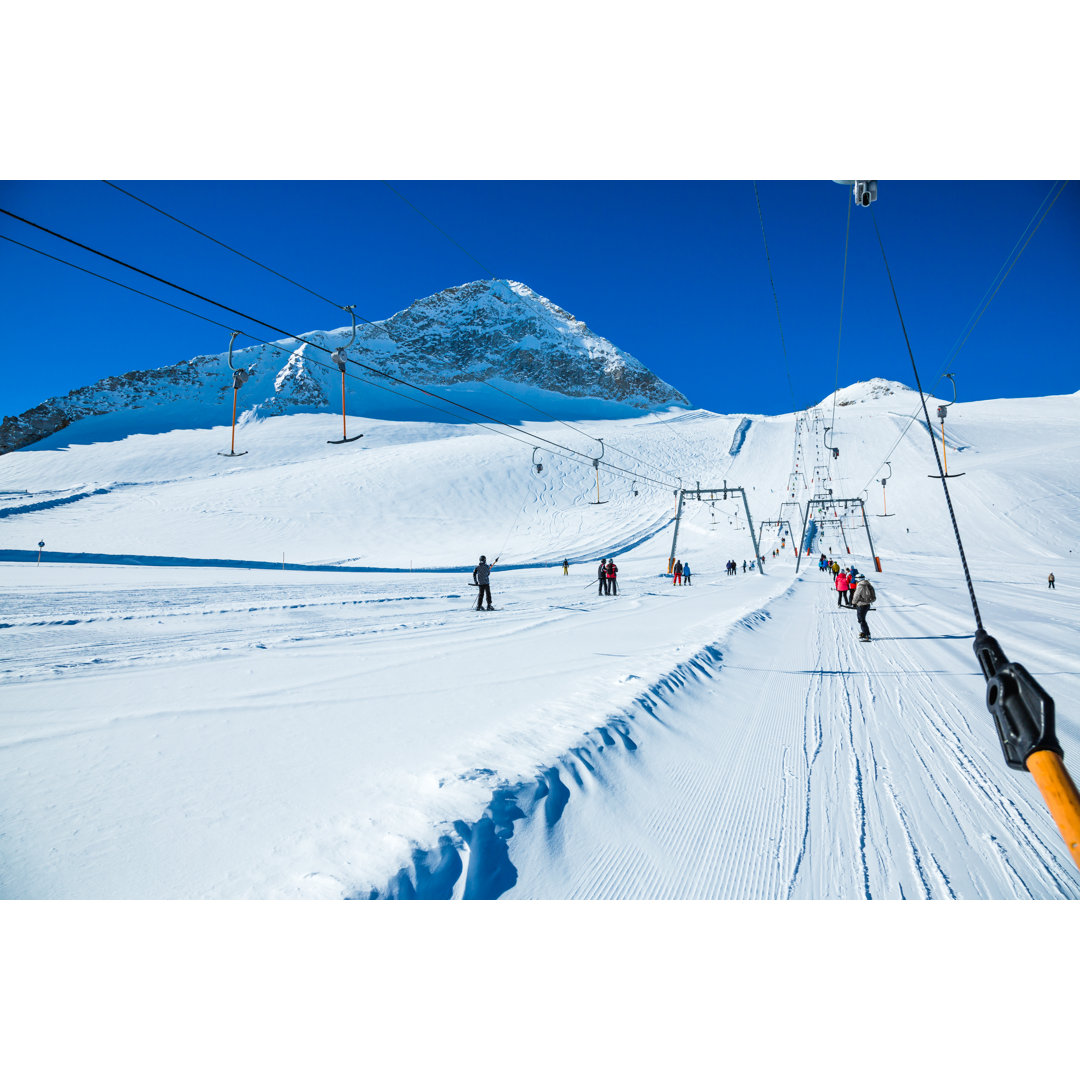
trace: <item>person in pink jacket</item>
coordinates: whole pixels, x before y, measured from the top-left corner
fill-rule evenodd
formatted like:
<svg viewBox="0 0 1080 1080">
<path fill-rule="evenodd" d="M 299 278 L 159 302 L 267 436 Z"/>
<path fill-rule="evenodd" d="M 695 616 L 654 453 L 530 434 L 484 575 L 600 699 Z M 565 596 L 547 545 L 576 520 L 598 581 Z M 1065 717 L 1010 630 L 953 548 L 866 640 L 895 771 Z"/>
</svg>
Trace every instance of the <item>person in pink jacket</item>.
<svg viewBox="0 0 1080 1080">
<path fill-rule="evenodd" d="M 838 598 L 838 606 L 843 606 L 848 588 L 848 577 L 846 571 L 840 570 L 835 579 L 835 586 Z"/>
</svg>

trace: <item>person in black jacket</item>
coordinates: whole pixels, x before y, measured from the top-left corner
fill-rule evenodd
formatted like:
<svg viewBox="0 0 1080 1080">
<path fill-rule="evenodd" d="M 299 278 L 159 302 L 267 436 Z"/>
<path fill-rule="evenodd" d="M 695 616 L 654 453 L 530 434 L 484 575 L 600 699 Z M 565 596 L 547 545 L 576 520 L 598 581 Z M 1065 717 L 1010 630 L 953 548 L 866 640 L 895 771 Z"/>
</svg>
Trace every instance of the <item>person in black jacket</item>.
<svg viewBox="0 0 1080 1080">
<path fill-rule="evenodd" d="M 493 610 L 490 586 L 490 573 L 498 558 L 491 565 L 487 564 L 485 556 L 481 555 L 479 559 L 479 563 L 473 572 L 473 583 L 479 586 L 477 610 L 484 610 L 484 600 L 486 595 L 487 606 L 486 610 Z"/>
</svg>

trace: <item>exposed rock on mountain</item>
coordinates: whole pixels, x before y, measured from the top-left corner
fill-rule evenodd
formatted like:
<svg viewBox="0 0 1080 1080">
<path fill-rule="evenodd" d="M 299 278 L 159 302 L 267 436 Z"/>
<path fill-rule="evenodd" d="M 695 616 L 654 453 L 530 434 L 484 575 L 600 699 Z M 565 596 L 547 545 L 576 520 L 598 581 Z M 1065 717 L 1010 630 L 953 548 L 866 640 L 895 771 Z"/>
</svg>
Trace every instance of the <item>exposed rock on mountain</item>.
<svg viewBox="0 0 1080 1080">
<path fill-rule="evenodd" d="M 234 363 L 246 367 L 251 376 L 238 395 L 242 417 L 340 409 L 340 376 L 328 353 L 342 346 L 351 361 L 428 388 L 451 388 L 484 383 L 550 392 L 565 399 L 595 399 L 641 410 L 688 404 L 687 399 L 634 358 L 591 330 L 572 315 L 520 283 L 507 281 L 474 281 L 414 302 L 409 308 L 377 324 L 360 324 L 351 345 L 352 327 L 304 334 L 305 342 L 291 340 L 234 351 Z M 84 418 L 146 410 L 160 414 L 168 407 L 175 427 L 196 427 L 223 423 L 228 419 L 232 383 L 224 354 L 197 357 L 171 366 L 114 376 L 48 401 L 0 424 L 0 454 L 26 447 Z M 374 416 L 393 390 L 417 398 L 417 393 L 352 363 L 347 371 L 367 383 L 347 382 L 348 392 L 358 394 L 350 410 Z M 558 398 L 544 397 L 546 409 L 557 408 Z"/>
</svg>

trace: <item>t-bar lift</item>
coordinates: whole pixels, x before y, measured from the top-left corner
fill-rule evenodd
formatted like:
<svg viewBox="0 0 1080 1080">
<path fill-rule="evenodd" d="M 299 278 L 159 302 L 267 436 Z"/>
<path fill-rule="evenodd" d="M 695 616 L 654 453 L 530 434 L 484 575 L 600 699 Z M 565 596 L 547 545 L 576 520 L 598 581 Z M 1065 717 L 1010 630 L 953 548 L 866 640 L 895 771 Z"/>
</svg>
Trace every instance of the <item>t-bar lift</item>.
<svg viewBox="0 0 1080 1080">
<path fill-rule="evenodd" d="M 725 500 L 730 496 L 741 495 L 745 511 L 747 524 L 754 547 L 756 564 L 760 574 L 764 575 L 763 563 L 745 492 L 742 487 L 724 487 L 720 489 L 704 489 L 699 486 L 693 489 L 676 488 L 677 508 L 674 532 L 669 563 L 669 572 L 675 561 L 679 527 L 684 501 L 687 497 L 700 501 L 715 501 L 719 495 Z"/>
<path fill-rule="evenodd" d="M 865 505 L 862 498 L 846 498 L 817 496 L 812 498 L 807 502 L 803 535 L 800 542 L 797 558 L 796 571 L 800 569 L 801 559 L 805 550 L 806 534 L 814 508 L 817 507 L 824 511 L 839 508 L 846 512 L 849 507 L 857 506 L 860 510 L 876 572 L 882 572 L 880 561 L 874 551 L 872 540 L 865 511 Z"/>
</svg>

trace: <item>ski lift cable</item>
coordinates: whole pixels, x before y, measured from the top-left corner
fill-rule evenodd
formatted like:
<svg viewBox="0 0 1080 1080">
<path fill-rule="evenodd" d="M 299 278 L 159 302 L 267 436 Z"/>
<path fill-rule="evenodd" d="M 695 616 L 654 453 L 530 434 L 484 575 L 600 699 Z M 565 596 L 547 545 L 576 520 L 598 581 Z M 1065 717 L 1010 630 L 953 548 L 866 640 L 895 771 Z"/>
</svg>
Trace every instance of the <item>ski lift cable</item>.
<svg viewBox="0 0 1080 1080">
<path fill-rule="evenodd" d="M 497 392 L 530 408 L 549 419 L 593 441 L 597 441 L 597 437 L 577 426 L 550 414 L 533 403 L 517 396 L 502 388 L 496 386 L 487 380 L 480 380 L 482 384 Z M 676 475 L 636 457 L 628 452 L 608 443 L 608 448 L 636 461 L 648 468 L 674 479 Z M 433 358 L 429 354 L 418 352 L 417 356 Z M 407 345 L 407 342 L 394 342 L 399 345 Z M 521 347 L 515 346 L 511 354 Z M 460 370 L 465 370 L 459 365 L 455 365 Z"/>
<path fill-rule="evenodd" d="M 218 245 L 310 294 L 341 310 L 347 310 L 346 305 L 341 305 L 231 246 L 219 240 L 213 236 L 110 181 L 102 180 L 106 185 Z M 361 315 L 356 315 L 362 321 L 382 330 L 381 325 L 368 319 Z"/>
<path fill-rule="evenodd" d="M 483 269 L 494 280 L 498 280 L 497 275 L 487 267 L 444 230 L 403 195 L 383 179 L 383 184 L 448 240 L 466 254 L 469 258 Z"/>
<path fill-rule="evenodd" d="M 969 319 L 967 323 L 971 324 L 970 328 L 964 335 L 959 345 L 951 351 L 943 368 L 931 390 L 932 395 L 937 387 L 946 376 L 946 372 L 951 369 L 953 363 L 974 329 L 978 322 L 986 312 L 990 304 L 1003 284 L 1005 279 L 1014 267 L 1025 249 L 1028 245 L 1043 222 L 1054 204 L 1063 192 L 1069 181 L 1064 181 L 1061 188 L 1057 193 L 1053 200 L 1043 213 L 1035 227 L 1027 237 L 1022 246 L 1018 252 L 1016 250 L 1030 227 L 1031 223 L 1039 213 L 1049 197 L 1050 193 L 1044 198 L 1043 203 L 1029 222 L 1014 245 L 1012 251 L 1017 253 L 1005 274 L 998 283 L 995 289 L 992 281 L 984 297 L 994 291 L 985 302 L 980 301 L 981 311 L 978 307 Z M 873 471 L 872 475 L 876 475 L 884 463 L 885 460 L 891 457 L 894 452 L 906 435 L 911 426 L 917 418 L 921 407 L 917 407 L 912 414 L 900 435 L 883 460 Z M 994 279 L 996 282 L 1001 273 L 1000 269 Z M 1006 258 L 1006 264 L 1010 260 Z"/>
<path fill-rule="evenodd" d="M 1052 201 L 1049 207 L 1045 205 L 1059 182 L 1055 180 L 1040 205 L 1026 225 L 993 279 L 947 355 L 945 367 L 949 367 L 963 346 L 1018 259 L 1053 206 Z M 1053 201 L 1056 202 L 1070 181 L 1064 181 Z M 1034 229 L 1030 228 L 1038 216 L 1039 220 Z M 1024 241 L 1023 247 L 1019 246 Z"/>
<path fill-rule="evenodd" d="M 356 305 L 342 305 L 330 299 L 215 237 L 110 181 L 101 181 L 108 186 L 203 237 L 340 310 L 352 310 Z M 573 430 L 592 438 L 588 433 L 546 412 L 530 402 L 524 400 L 499 387 L 493 385 L 486 380 L 481 382 L 498 392 Z M 388 184 L 390 188 L 439 231 L 468 254 L 466 250 Z M 675 476 L 613 446 L 613 449 L 664 475 Z M 357 318 L 383 332 L 389 334 L 384 326 L 353 311 Z M 397 344 L 408 346 L 408 342 L 398 342 Z M 485 269 L 479 260 L 474 260 Z"/>
<path fill-rule="evenodd" d="M 783 331 L 779 305 L 765 230 L 762 210 L 756 181 L 753 181 L 754 190 L 768 266 L 770 280 L 777 316 L 785 367 L 793 406 L 793 411 L 797 411 L 797 407 Z"/>
<path fill-rule="evenodd" d="M 946 474 L 937 450 L 916 364 L 876 219 L 871 206 L 871 214 L 915 378 L 959 553 L 976 623 L 973 648 L 987 685 L 986 705 L 994 720 L 1006 763 L 1010 768 L 1030 772 L 1076 864 L 1080 868 L 1080 794 L 1063 762 L 1064 751 L 1055 735 L 1055 701 L 1021 664 L 1010 662 L 999 644 L 983 626 L 948 487 Z"/>
<path fill-rule="evenodd" d="M 1060 196 L 1070 181 L 1064 181 L 1056 196 L 1043 213 L 1037 224 L 1013 259 L 1008 269 L 1002 277 L 990 297 L 986 300 L 970 328 L 964 336 L 959 345 L 946 361 L 945 368 L 952 367 L 952 361 L 959 353 L 1003 285 L 1010 272 L 1017 262 Z"/>
<path fill-rule="evenodd" d="M 0 233 L 0 238 L 25 249 L 109 283 L 140 295 L 181 312 L 191 315 L 226 330 L 231 330 L 232 327 L 180 306 L 116 280 L 83 267 Z"/>
<path fill-rule="evenodd" d="M 248 321 L 271 329 L 287 338 L 306 344 L 332 355 L 332 350 L 316 342 L 295 334 L 215 300 L 105 253 L 0 207 L 0 212 L 55 237 L 121 266 L 236 315 Z M 456 402 L 385 372 L 349 358 L 349 362 L 380 376 L 402 384 L 430 396 L 495 423 L 510 426 L 486 414 Z M 533 436 L 538 440 L 568 451 L 591 461 L 591 455 L 578 452 L 541 436 Z M 615 466 L 609 466 L 623 472 L 631 472 Z"/>
<path fill-rule="evenodd" d="M 236 315 L 250 322 L 269 328 L 289 339 L 306 344 L 332 355 L 332 350 L 316 342 L 295 334 L 243 312 L 121 260 L 7 210 L 0 208 L 0 213 L 12 218 L 105 259 L 172 288 Z M 349 362 L 381 377 L 411 388 L 427 396 L 444 402 L 462 411 L 471 413 L 500 426 L 511 428 L 512 426 L 489 415 L 440 395 L 395 376 L 350 358 Z M 543 436 L 532 435 L 531 439 L 565 451 L 574 458 L 592 461 L 592 455 L 565 446 Z M 651 477 L 647 477 L 605 461 L 604 467 L 609 470 L 637 477 L 643 481 L 666 488 L 668 485 Z M 199 317 L 220 326 L 224 325 L 200 315 Z M 253 335 L 246 334 L 256 340 L 261 340 Z M 231 327 L 222 327 L 231 331 Z"/>
<path fill-rule="evenodd" d="M 382 383 L 364 378 L 351 372 L 346 372 L 346 376 L 362 384 L 396 395 L 414 403 L 422 405 L 449 416 L 459 422 L 464 422 L 495 434 L 510 438 L 535 450 L 534 439 L 541 439 L 557 449 L 544 451 L 554 456 L 577 463 L 583 463 L 583 457 L 591 464 L 593 459 L 573 449 L 532 434 L 525 429 L 517 429 L 494 418 L 489 418 L 496 426 L 467 418 L 449 410 L 387 386 Z M 669 484 L 604 462 L 600 466 L 611 471 L 617 471 L 667 490 Z M 429 396 L 433 396 L 459 409 L 469 408 L 392 376 L 384 376 Z M 269 342 L 248 333 L 244 335 L 255 341 L 288 355 L 290 350 L 274 342 Z M 306 357 L 309 363 L 329 371 L 338 370 L 313 357 Z M 520 430 L 531 437 L 526 439 L 512 433 L 516 430 Z M 368 369 L 381 376 L 385 374 L 375 369 Z M 350 359 L 349 363 L 358 363 Z M 509 431 L 501 430 L 508 427 Z"/>
<path fill-rule="evenodd" d="M 831 427 L 835 432 L 835 421 L 839 383 L 839 371 L 846 286 L 846 279 L 849 249 L 851 215 L 853 200 L 846 199 L 847 209 L 847 221 L 845 231 L 844 256 L 843 263 L 838 342 L 836 358 L 835 383 L 832 407 L 832 418 Z"/>
<path fill-rule="evenodd" d="M 231 332 L 232 328 L 201 313 L 193 311 L 83 267 L 4 235 L 0 234 L 1 239 L 111 284 L 142 296 Z M 347 377 L 366 385 L 378 388 L 447 415 L 460 422 L 464 419 L 461 415 L 375 382 L 347 372 Z M 296 350 L 288 349 L 276 342 L 271 342 L 245 331 L 243 335 L 258 343 L 288 355 Z M 491 432 L 509 437 L 528 446 L 530 441 L 476 421 L 467 420 L 467 422 Z M 667 489 L 668 485 L 653 478 L 610 466 L 611 469 L 626 473 L 648 483 Z M 568 453 L 549 452 L 566 460 L 577 461 L 585 455 L 553 443 Z M 312 357 L 308 357 L 309 362 L 331 372 L 336 369 Z M 604 468 L 609 468 L 608 463 L 604 463 Z M 456 407 L 456 403 L 449 402 Z"/>
</svg>

